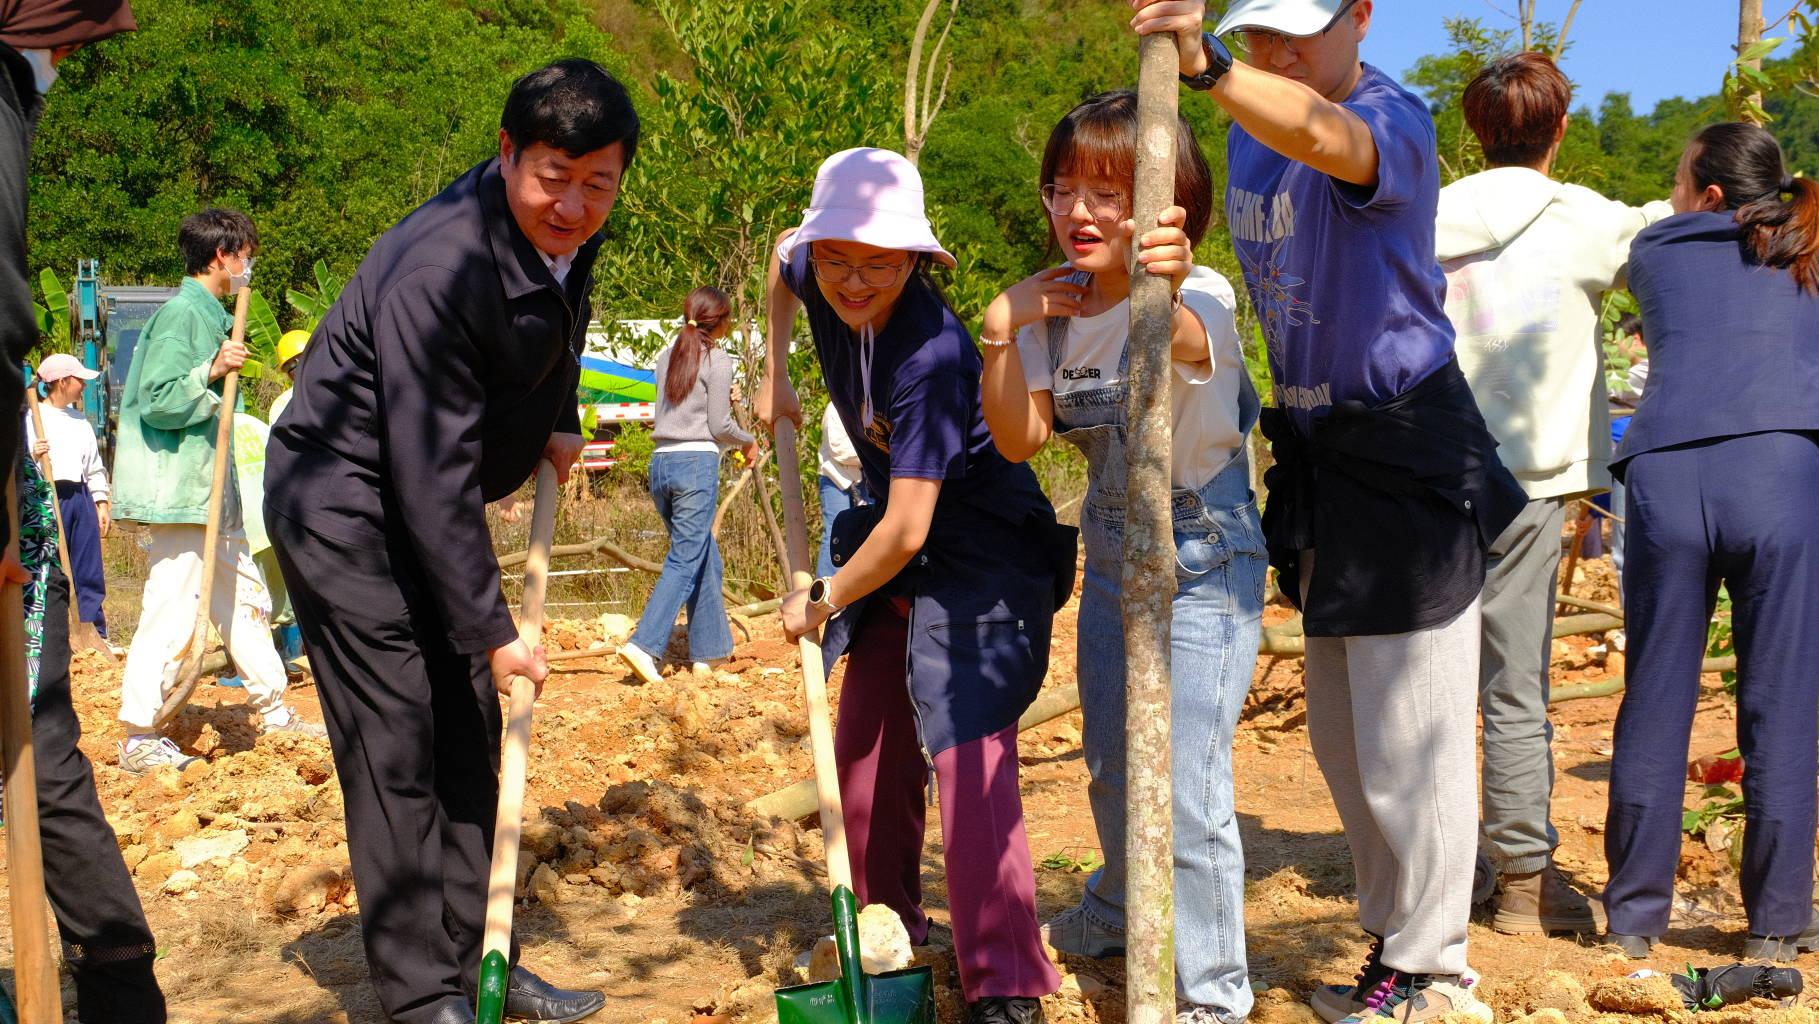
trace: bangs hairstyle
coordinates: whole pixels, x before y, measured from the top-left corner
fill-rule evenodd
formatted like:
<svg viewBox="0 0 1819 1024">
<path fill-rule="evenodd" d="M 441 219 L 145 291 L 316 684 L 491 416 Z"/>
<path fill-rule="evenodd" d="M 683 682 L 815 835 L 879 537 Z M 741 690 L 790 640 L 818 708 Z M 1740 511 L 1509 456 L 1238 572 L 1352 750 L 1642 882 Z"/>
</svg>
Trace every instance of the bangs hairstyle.
<svg viewBox="0 0 1819 1024">
<path fill-rule="evenodd" d="M 1137 146 L 1137 93 L 1131 89 L 1098 94 L 1080 103 L 1059 122 L 1049 137 L 1041 163 L 1040 184 L 1053 184 L 1059 175 L 1108 181 L 1129 195 L 1133 191 Z M 1195 246 L 1205 235 L 1213 208 L 1212 175 L 1189 122 L 1177 116 L 1174 204 L 1186 210 L 1185 232 Z"/>
<path fill-rule="evenodd" d="M 253 221 L 241 211 L 225 208 L 208 208 L 187 217 L 179 224 L 178 247 L 182 255 L 186 276 L 196 276 L 206 272 L 220 253 L 237 253 L 246 248 L 256 255 L 258 248 L 258 235 Z"/>
<path fill-rule="evenodd" d="M 1533 166 L 1539 163 L 1553 146 L 1563 117 L 1568 114 L 1573 92 L 1571 84 L 1551 58 L 1539 52 L 1523 52 L 1497 59 L 1488 65 L 1469 83 L 1461 99 L 1465 118 L 1480 143 L 1488 163 L 1494 166 Z"/>
</svg>

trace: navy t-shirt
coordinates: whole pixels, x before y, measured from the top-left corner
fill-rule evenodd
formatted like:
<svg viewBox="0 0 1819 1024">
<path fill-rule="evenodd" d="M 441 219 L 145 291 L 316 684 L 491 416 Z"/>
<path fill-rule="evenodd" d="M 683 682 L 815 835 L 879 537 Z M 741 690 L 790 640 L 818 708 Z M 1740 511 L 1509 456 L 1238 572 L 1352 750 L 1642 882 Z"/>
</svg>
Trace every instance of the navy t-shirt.
<svg viewBox="0 0 1819 1024">
<path fill-rule="evenodd" d="M 1229 181 L 1225 211 L 1245 279 L 1265 334 L 1277 401 L 1305 436 L 1336 402 L 1354 400 L 1374 406 L 1409 390 L 1453 357 L 1454 333 L 1444 309 L 1446 282 L 1435 257 L 1435 223 L 1440 185 L 1434 124 L 1423 102 L 1367 63 L 1358 84 L 1343 104 L 1369 126 L 1379 154 L 1378 182 L 1373 188 L 1345 183 L 1273 151 L 1234 124 L 1228 138 Z"/>
<path fill-rule="evenodd" d="M 944 496 L 958 483 L 982 484 L 1011 466 L 996 448 L 983 418 L 980 391 L 982 359 L 958 316 L 917 276 L 913 276 L 884 328 L 875 335 L 870 382 L 873 417 L 870 424 L 861 424 L 864 393 L 859 339 L 822 295 L 809 267 L 809 247 L 803 244 L 781 270 L 781 278 L 804 305 L 830 397 L 857 450 L 867 488 L 882 499 L 892 478 L 944 480 Z"/>
</svg>

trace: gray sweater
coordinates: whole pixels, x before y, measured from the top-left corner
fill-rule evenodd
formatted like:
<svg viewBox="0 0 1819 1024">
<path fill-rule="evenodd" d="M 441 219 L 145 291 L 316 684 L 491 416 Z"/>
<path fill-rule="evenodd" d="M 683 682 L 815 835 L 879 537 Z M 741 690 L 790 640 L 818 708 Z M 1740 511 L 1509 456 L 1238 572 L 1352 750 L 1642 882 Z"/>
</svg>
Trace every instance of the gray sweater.
<svg viewBox="0 0 1819 1024">
<path fill-rule="evenodd" d="M 735 363 L 731 355 L 717 348 L 710 348 L 701 365 L 696 384 L 681 403 L 671 404 L 664 389 L 673 345 L 659 355 L 655 370 L 655 380 L 658 400 L 653 439 L 658 446 L 683 442 L 715 442 L 724 447 L 741 447 L 753 441 L 753 436 L 738 426 L 732 416 L 730 394 Z"/>
</svg>

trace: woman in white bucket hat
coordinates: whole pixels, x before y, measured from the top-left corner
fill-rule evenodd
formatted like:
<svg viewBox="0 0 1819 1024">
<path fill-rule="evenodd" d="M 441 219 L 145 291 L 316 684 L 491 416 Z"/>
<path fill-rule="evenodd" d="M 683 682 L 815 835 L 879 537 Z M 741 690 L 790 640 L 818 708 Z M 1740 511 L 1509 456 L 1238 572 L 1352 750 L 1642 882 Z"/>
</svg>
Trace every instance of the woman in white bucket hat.
<svg viewBox="0 0 1819 1024">
<path fill-rule="evenodd" d="M 794 635 L 826 622 L 824 645 L 831 659 L 850 653 L 834 742 L 858 898 L 899 912 L 917 943 L 927 934 L 919 877 L 927 783 L 939 786 L 948 894 L 958 968 L 970 1023 L 1029 1024 L 1042 1020 L 1039 997 L 1056 990 L 1059 980 L 1041 944 L 1018 786 L 1017 719 L 1036 694 L 1046 670 L 1053 612 L 1072 590 L 1077 531 L 1060 525 L 1029 468 L 1006 461 L 995 448 L 980 407 L 981 356 L 929 274 L 932 264 L 955 265 L 925 218 L 920 176 L 903 156 L 876 148 L 838 152 L 822 164 L 803 223 L 779 239 L 769 278 L 770 351 L 758 412 L 766 423 L 802 415 L 786 371 L 791 328 L 798 309 L 806 313 L 830 399 L 856 445 L 866 486 L 880 500 L 840 514 L 831 544 L 836 572 L 784 600 L 784 625 Z"/>
</svg>

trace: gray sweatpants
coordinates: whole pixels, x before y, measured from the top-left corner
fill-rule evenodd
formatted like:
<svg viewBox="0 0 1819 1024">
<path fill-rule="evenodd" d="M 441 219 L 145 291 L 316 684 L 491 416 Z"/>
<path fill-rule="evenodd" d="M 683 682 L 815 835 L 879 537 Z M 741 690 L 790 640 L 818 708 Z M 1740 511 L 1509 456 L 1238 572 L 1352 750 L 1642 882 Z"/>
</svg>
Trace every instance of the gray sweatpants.
<svg viewBox="0 0 1819 1024">
<path fill-rule="evenodd" d="M 1483 638 L 1480 659 L 1480 703 L 1483 725 L 1482 832 L 1499 871 L 1523 875 L 1546 867 L 1559 840 L 1549 815 L 1554 776 L 1551 748 L 1552 729 L 1547 713 L 1553 618 L 1566 504 L 1559 498 L 1533 499 L 1497 539 L 1488 553 L 1486 582 L 1482 593 Z"/>
<path fill-rule="evenodd" d="M 1305 667 L 1310 742 L 1336 806 L 1353 856 L 1361 926 L 1384 939 L 1382 963 L 1400 972 L 1456 975 L 1466 971 L 1466 943 L 1478 827 L 1474 727 L 1481 619 L 1478 599 L 1441 626 L 1400 634 L 1345 637 L 1306 637 Z M 1312 559 L 1304 559 L 1304 589 Z"/>
</svg>

